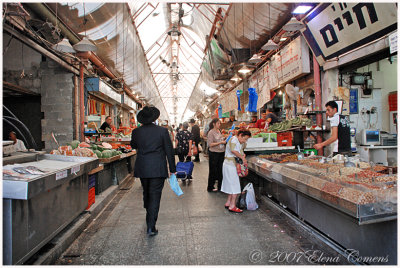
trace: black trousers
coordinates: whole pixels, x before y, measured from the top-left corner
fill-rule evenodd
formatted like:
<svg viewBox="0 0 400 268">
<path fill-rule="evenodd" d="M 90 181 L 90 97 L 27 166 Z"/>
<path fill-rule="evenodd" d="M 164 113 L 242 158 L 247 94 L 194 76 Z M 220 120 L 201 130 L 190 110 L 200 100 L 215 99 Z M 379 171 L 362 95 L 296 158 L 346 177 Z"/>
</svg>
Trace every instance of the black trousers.
<svg viewBox="0 0 400 268">
<path fill-rule="evenodd" d="M 211 192 L 214 188 L 214 186 L 216 179 L 218 182 L 218 190 L 220 190 L 222 185 L 223 173 L 222 171 L 225 153 L 223 152 L 215 152 L 209 151 L 209 173 L 207 190 Z"/>
<path fill-rule="evenodd" d="M 189 156 L 186 154 L 178 154 L 179 162 L 190 162 L 191 160 L 191 156 Z"/>
<path fill-rule="evenodd" d="M 146 210 L 146 218 L 147 228 L 155 228 L 156 223 L 159 211 L 161 197 L 163 186 L 164 186 L 165 178 L 140 178 L 143 190 L 143 195 L 144 207 Z"/>
<path fill-rule="evenodd" d="M 195 161 L 200 161 L 199 154 L 200 156 L 199 151 L 199 149 L 198 144 L 199 146 L 199 141 L 194 141 L 196 147 L 198 152 L 195 156 L 194 154 L 195 158 L 194 162 Z"/>
</svg>

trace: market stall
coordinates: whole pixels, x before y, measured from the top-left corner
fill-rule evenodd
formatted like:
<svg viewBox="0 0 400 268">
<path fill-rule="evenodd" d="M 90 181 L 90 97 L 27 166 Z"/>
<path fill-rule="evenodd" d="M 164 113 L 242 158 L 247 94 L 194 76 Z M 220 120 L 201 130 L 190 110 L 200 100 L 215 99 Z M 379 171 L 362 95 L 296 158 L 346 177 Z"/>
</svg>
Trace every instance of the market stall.
<svg viewBox="0 0 400 268">
<path fill-rule="evenodd" d="M 341 245 L 346 249 L 353 249 L 359 251 L 359 256 L 388 256 L 388 264 L 395 264 L 397 259 L 397 175 L 393 175 L 398 171 L 396 167 L 372 166 L 368 163 L 357 161 L 354 167 L 345 164 L 344 160 L 332 160 L 325 163 L 323 158 L 315 158 L 299 160 L 297 154 L 273 154 L 271 155 L 261 155 L 248 157 L 250 171 L 253 178 L 259 181 L 260 191 L 265 194 L 278 200 L 284 207 L 289 209 L 301 219 L 307 222 Z"/>
<path fill-rule="evenodd" d="M 21 264 L 41 248 L 86 209 L 88 205 L 88 173 L 98 166 L 99 160 L 95 158 L 31 153 L 20 153 L 10 158 L 3 158 L 3 248 L 4 264 L 8 265 L 15 264 Z"/>
</svg>

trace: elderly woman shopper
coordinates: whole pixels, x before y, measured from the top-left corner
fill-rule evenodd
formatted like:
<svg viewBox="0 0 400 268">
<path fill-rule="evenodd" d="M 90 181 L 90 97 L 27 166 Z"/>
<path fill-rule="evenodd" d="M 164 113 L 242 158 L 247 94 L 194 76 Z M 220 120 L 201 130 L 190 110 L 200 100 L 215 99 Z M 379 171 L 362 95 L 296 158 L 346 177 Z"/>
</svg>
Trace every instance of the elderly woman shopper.
<svg viewBox="0 0 400 268">
<path fill-rule="evenodd" d="M 157 235 L 156 223 L 160 205 L 161 195 L 165 180 L 171 173 L 175 173 L 175 161 L 172 143 L 167 129 L 152 123 L 159 117 L 160 112 L 157 108 L 146 106 L 137 114 L 137 119 L 142 125 L 132 131 L 131 147 L 137 150 L 137 156 L 134 171 L 134 176 L 140 178 L 143 189 L 143 193 L 144 207 L 146 211 L 147 235 L 152 236 Z M 168 173 L 167 160 L 169 165 L 169 171 Z"/>
<path fill-rule="evenodd" d="M 182 126 L 182 130 L 177 133 L 175 137 L 175 141 L 177 154 L 180 162 L 187 162 L 191 161 L 192 152 L 192 148 L 193 136 L 188 130 L 189 125 L 186 121 Z"/>
<path fill-rule="evenodd" d="M 225 159 L 223 165 L 223 179 L 222 184 L 221 191 L 228 194 L 228 197 L 225 206 L 230 212 L 239 213 L 243 212 L 242 210 L 236 207 L 237 195 L 241 193 L 241 188 L 238 174 L 237 173 L 235 158 L 240 158 L 244 164 L 248 164 L 244 153 L 244 145 L 248 139 L 251 135 L 250 131 L 246 130 L 239 130 L 238 134 L 230 139 L 226 147 L 225 154 Z"/>
<path fill-rule="evenodd" d="M 215 118 L 210 122 L 207 137 L 209 149 L 209 171 L 207 191 L 212 192 L 220 191 L 221 189 L 223 175 L 222 170 L 224 160 L 225 152 L 225 146 L 226 142 L 220 130 L 221 123 L 219 119 Z M 218 181 L 218 189 L 214 189 L 215 181 Z"/>
</svg>

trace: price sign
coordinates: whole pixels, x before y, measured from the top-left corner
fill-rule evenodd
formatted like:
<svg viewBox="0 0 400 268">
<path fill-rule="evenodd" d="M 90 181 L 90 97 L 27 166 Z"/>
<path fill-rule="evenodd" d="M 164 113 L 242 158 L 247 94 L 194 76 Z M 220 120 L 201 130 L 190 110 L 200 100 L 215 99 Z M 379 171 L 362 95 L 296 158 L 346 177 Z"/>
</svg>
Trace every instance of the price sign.
<svg viewBox="0 0 400 268">
<path fill-rule="evenodd" d="M 66 170 L 56 173 L 56 180 L 59 180 L 67 177 L 68 175 L 68 170 Z"/>
<path fill-rule="evenodd" d="M 80 166 L 75 166 L 71 168 L 71 173 L 73 174 L 77 174 L 80 170 Z"/>
</svg>

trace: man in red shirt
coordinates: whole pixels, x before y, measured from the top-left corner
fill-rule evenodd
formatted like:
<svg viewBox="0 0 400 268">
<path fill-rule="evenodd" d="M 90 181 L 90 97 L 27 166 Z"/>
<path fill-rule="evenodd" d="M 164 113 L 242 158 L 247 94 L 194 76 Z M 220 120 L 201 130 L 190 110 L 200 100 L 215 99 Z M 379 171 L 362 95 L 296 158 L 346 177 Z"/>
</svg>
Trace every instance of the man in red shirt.
<svg viewBox="0 0 400 268">
<path fill-rule="evenodd" d="M 264 129 L 266 121 L 267 114 L 264 111 L 261 115 L 261 119 L 257 120 L 256 124 L 256 128 Z"/>
</svg>

